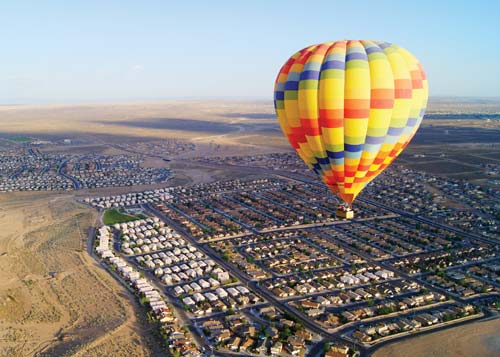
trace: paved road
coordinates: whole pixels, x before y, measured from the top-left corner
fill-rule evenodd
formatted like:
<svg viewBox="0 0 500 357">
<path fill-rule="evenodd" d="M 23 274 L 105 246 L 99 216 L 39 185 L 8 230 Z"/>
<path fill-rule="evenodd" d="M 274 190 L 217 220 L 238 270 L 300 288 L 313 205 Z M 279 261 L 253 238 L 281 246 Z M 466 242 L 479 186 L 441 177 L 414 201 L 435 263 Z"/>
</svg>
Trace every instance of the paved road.
<svg viewBox="0 0 500 357">
<path fill-rule="evenodd" d="M 388 210 L 396 213 L 404 217 L 410 218 L 417 221 L 439 228 L 453 232 L 468 238 L 472 240 L 478 240 L 482 242 L 495 245 L 500 243 L 499 242 L 479 235 L 464 231 L 458 228 L 445 224 L 411 213 L 405 211 L 391 206 L 388 206 L 377 201 L 359 197 L 358 200 L 362 202 Z"/>
<path fill-rule="evenodd" d="M 451 231 L 464 236 L 468 238 L 478 240 L 492 244 L 498 244 L 498 241 L 493 240 L 479 235 L 467 232 L 455 227 L 439 222 L 390 206 L 386 205 L 374 200 L 358 197 L 357 200 L 389 211 L 430 225 L 436 227 Z M 256 167 L 233 165 L 228 165 L 200 162 L 195 162 L 196 166 L 205 166 L 211 168 L 216 168 L 233 169 L 239 171 L 248 172 L 254 174 L 258 174 L 280 176 L 297 181 L 301 182 L 321 188 L 324 188 L 323 183 L 300 174 L 283 171 L 277 171 L 260 167 Z M 189 164 L 189 161 L 184 162 Z"/>
<path fill-rule="evenodd" d="M 169 303 L 178 307 L 175 311 L 177 317 L 181 320 L 182 324 L 187 326 L 195 339 L 196 342 L 199 347 L 209 348 L 210 346 L 207 342 L 192 325 L 192 324 L 190 319 L 179 304 L 179 300 L 177 298 L 165 293 L 165 289 L 157 283 L 156 277 L 149 271 L 144 271 L 145 275 L 149 278 L 150 283 L 155 286 Z M 110 269 L 106 265 L 101 262 L 100 258 L 95 255 L 94 248 L 93 246 L 96 235 L 97 228 L 92 226 L 89 230 L 87 240 L 87 253 L 93 258 L 94 258 L 101 268 L 105 270 L 109 273 L 122 285 L 126 288 L 131 299 L 135 299 L 136 295 L 136 291 L 132 289 L 129 285 L 125 284 L 120 276 Z M 117 238 L 115 234 L 114 241 L 114 245 L 115 255 L 121 256 L 119 246 L 117 250 L 116 242 Z M 130 262 L 131 258 L 122 256 L 126 260 Z"/>
<path fill-rule="evenodd" d="M 64 167 L 67 165 L 68 160 L 64 160 L 66 161 L 61 162 L 57 170 L 57 174 L 71 181 L 75 190 L 79 190 L 81 188 L 81 184 L 79 180 L 78 180 L 74 177 L 63 172 Z"/>
<path fill-rule="evenodd" d="M 362 356 L 369 356 L 374 350 L 379 348 L 379 344 L 369 347 L 354 343 L 341 337 L 342 334 L 367 321 L 359 321 L 346 327 L 339 329 L 333 333 L 311 321 L 305 314 L 292 306 L 285 304 L 285 302 L 277 299 L 269 292 L 257 282 L 250 279 L 244 274 L 224 260 L 220 258 L 220 255 L 214 251 L 205 243 L 199 243 L 186 232 L 183 227 L 171 220 L 164 214 L 148 204 L 143 206 L 147 210 L 159 217 L 177 231 L 189 242 L 195 246 L 225 269 L 229 271 L 250 289 L 268 301 L 273 305 L 299 319 L 305 327 L 324 338 L 309 351 L 308 356 L 319 356 L 325 344 L 335 342 L 343 343 L 351 346 L 355 346 L 360 351 Z M 406 336 L 402 336 L 396 339 L 398 340 L 412 337 L 419 333 L 419 332 Z M 430 291 L 443 292 L 443 291 L 432 286 L 427 286 Z M 389 270 L 394 270 L 393 267 L 377 262 L 380 265 Z M 405 274 L 399 274 L 410 281 L 415 279 Z M 393 318 L 395 317 L 381 317 L 380 321 Z M 431 331 L 447 328 L 450 326 L 443 326 Z M 372 260 L 367 254 L 364 259 Z M 344 248 L 351 251 L 350 247 L 345 246 Z M 406 314 L 411 315 L 414 311 L 410 311 Z M 462 299 L 454 299 L 459 301 Z"/>
<path fill-rule="evenodd" d="M 407 280 L 412 281 L 416 280 L 416 278 L 410 275 L 399 269 L 397 269 L 393 266 L 383 261 L 374 261 L 373 257 L 368 254 L 361 251 L 358 252 L 354 251 L 357 254 L 362 257 L 366 260 L 374 263 L 382 267 L 387 270 L 395 272 L 398 275 L 402 277 Z M 418 280 L 418 282 L 430 291 L 448 296 L 450 295 L 449 292 L 444 289 L 436 287 L 425 281 Z M 344 243 L 339 241 L 340 245 L 342 245 L 345 249 L 353 251 L 351 247 Z M 339 231 L 340 232 L 347 235 L 353 237 L 351 238 L 356 238 L 356 236 L 349 232 Z M 459 298 L 454 299 L 463 303 L 466 303 L 466 301 Z"/>
<path fill-rule="evenodd" d="M 212 259 L 218 264 L 223 267 L 251 289 L 271 302 L 276 306 L 294 316 L 300 317 L 301 320 L 304 320 L 304 325 L 320 335 L 329 335 L 328 331 L 322 328 L 311 322 L 299 311 L 285 305 L 278 300 L 270 293 L 266 289 L 259 286 L 258 282 L 253 281 L 243 273 L 221 258 L 219 254 L 214 251 L 205 244 L 201 244 L 198 242 L 185 231 L 184 228 L 173 221 L 160 211 L 148 204 L 143 206 L 147 210 L 159 217 L 166 222 L 187 240 L 191 244 L 195 246 L 206 255 Z"/>
<path fill-rule="evenodd" d="M 224 194 L 221 194 L 221 196 L 228 200 L 233 202 L 252 211 L 264 216 L 270 219 L 276 223 L 277 224 L 284 224 L 284 222 L 277 218 L 271 215 L 266 212 L 256 209 L 252 206 L 245 203 L 246 202 L 239 201 L 233 198 L 232 196 Z"/>
<path fill-rule="evenodd" d="M 17 179 L 24 171 L 27 167 L 26 165 L 22 165 L 18 170 L 11 175 L 10 174 L 9 179 L 14 180 L 12 179 Z"/>
<path fill-rule="evenodd" d="M 439 228 L 454 232 L 470 239 L 491 244 L 499 244 L 496 241 L 471 233 L 462 230 L 452 226 L 410 213 L 394 207 L 385 205 L 369 199 L 358 198 L 359 201 L 384 209 L 394 214 L 413 219 L 420 222 Z M 229 166 L 235 170 L 257 174 L 262 174 L 279 176 L 319 187 L 322 187 L 322 183 L 310 179 L 299 174 L 275 171 L 267 169 L 242 166 Z M 374 261 L 372 257 L 354 250 L 355 253 L 360 255 L 368 261 L 374 262 L 389 270 L 395 271 L 404 278 L 413 281 L 415 278 L 384 263 L 379 261 Z M 346 343 L 345 339 L 339 338 L 329 333 L 323 334 L 324 340 L 313 348 L 309 355 L 314 356 L 320 353 L 322 347 L 325 343 L 340 340 Z M 381 343 L 369 348 L 360 345 L 356 345 L 363 355 L 369 355 L 374 351 L 387 343 L 391 343 L 397 340 L 413 337 L 415 333 L 410 336 L 403 336 Z M 431 291 L 440 293 L 446 296 L 450 296 L 446 290 L 436 287 L 424 282 L 420 282 Z M 209 163 L 201 163 L 203 166 L 229 169 L 227 165 L 221 165 Z M 421 333 L 427 333 L 447 328 L 450 326 L 444 326 Z M 454 300 L 464 303 L 470 302 L 470 300 L 465 300 L 454 296 Z M 339 245 L 350 251 L 354 251 L 349 247 L 343 243 Z M 455 326 L 471 322 L 465 321 L 451 326 Z M 275 299 L 272 298 L 268 300 L 274 303 Z M 312 331 L 317 331 L 313 328 Z"/>
</svg>

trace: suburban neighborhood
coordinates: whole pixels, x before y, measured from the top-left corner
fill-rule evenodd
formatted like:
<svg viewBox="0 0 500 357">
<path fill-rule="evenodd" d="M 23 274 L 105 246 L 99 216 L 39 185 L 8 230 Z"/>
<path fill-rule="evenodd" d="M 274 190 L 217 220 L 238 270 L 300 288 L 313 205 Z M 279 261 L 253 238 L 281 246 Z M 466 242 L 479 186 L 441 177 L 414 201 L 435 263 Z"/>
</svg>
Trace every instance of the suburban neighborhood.
<svg viewBox="0 0 500 357">
<path fill-rule="evenodd" d="M 259 179 L 225 181 L 144 191 L 114 196 L 84 198 L 83 202 L 101 211 L 116 209 L 142 218 L 101 226 L 98 231 L 95 250 L 104 263 L 126 284 L 135 290 L 137 297 L 156 314 L 167 348 L 172 352 L 188 355 L 211 353 L 286 356 L 322 355 L 329 356 L 353 356 L 364 353 L 383 341 L 486 317 L 496 313 L 499 306 L 499 246 L 495 235 L 486 230 L 480 235 L 465 233 L 455 226 L 424 219 L 412 212 L 390 206 L 369 198 L 361 201 L 354 221 L 336 217 L 336 200 L 310 180 L 264 175 Z"/>
</svg>

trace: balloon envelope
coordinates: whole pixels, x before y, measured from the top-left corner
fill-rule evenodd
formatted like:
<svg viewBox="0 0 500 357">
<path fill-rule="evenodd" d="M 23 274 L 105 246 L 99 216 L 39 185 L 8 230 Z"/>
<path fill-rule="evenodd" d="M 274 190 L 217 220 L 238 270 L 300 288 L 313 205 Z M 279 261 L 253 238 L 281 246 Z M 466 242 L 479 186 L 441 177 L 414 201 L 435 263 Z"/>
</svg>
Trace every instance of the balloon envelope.
<svg viewBox="0 0 500 357">
<path fill-rule="evenodd" d="M 295 150 L 308 166 L 321 176 L 324 183 L 345 202 L 350 205 L 362 189 L 398 156 L 413 137 L 423 118 L 428 96 L 428 84 L 423 68 L 414 56 L 399 46 L 384 42 L 359 40 L 343 40 L 310 46 L 294 54 L 282 67 L 275 82 L 274 101 L 276 113 L 282 130 Z"/>
</svg>

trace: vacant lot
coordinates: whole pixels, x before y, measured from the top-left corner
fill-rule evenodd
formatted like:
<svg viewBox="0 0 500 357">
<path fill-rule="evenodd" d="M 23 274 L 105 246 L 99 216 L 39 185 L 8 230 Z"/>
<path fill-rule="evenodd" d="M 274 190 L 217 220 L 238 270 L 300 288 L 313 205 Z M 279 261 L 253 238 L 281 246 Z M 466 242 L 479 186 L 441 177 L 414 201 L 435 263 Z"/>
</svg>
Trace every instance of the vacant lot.
<svg viewBox="0 0 500 357">
<path fill-rule="evenodd" d="M 14 195 L 0 195 L 0 268 L 2 275 L 0 282 L 0 356 L 28 356 L 36 354 L 47 356 L 79 355 L 84 356 L 120 355 L 150 356 L 156 351 L 148 346 L 154 345 L 146 333 L 150 327 L 142 320 L 142 313 L 133 304 L 126 291 L 95 263 L 85 252 L 87 230 L 96 218 L 93 211 L 74 202 L 73 197 L 66 195 L 37 195 L 18 194 Z"/>
<path fill-rule="evenodd" d="M 487 357 L 500 355 L 500 320 L 496 319 L 491 321 L 475 323 L 453 328 L 446 330 L 409 339 L 386 346 L 377 351 L 372 355 L 375 357 L 390 357 L 394 356 L 417 357 L 425 356 L 428 357 L 455 357 L 462 356 Z"/>
</svg>

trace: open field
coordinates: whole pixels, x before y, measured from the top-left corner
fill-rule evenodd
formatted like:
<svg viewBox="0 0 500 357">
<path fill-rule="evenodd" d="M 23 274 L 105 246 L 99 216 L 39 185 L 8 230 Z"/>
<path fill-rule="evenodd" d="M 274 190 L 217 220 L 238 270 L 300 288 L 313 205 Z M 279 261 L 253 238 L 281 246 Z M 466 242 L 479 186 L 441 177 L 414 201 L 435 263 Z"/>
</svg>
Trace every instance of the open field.
<svg viewBox="0 0 500 357">
<path fill-rule="evenodd" d="M 104 212 L 103 219 L 103 223 L 106 225 L 112 225 L 118 223 L 123 223 L 140 219 L 144 218 L 145 217 L 140 215 L 134 216 L 136 215 L 131 215 L 121 212 L 117 209 L 112 209 Z"/>
<path fill-rule="evenodd" d="M 372 357 L 387 357 L 394 356 L 417 357 L 423 356 L 434 357 L 445 357 L 466 356 L 483 357 L 496 356 L 500 354 L 500 334 L 497 333 L 500 329 L 500 320 L 496 319 L 491 321 L 475 323 L 425 335 L 388 345 L 375 352 Z"/>
<path fill-rule="evenodd" d="M 1 195 L 0 201 L 0 267 L 2 274 L 0 285 L 0 356 L 24 356 L 37 354 L 43 356 L 83 355 L 87 356 L 118 355 L 150 356 L 156 351 L 147 346 L 154 345 L 147 333 L 149 328 L 142 319 L 138 309 L 128 298 L 126 291 L 107 274 L 86 254 L 84 246 L 88 228 L 96 218 L 95 213 L 74 202 L 73 197 L 66 195 L 31 194 L 27 195 Z"/>
<path fill-rule="evenodd" d="M 274 132 L 280 134 L 274 114 L 274 110 L 270 102 L 263 102 L 180 101 L 164 101 L 160 102 L 101 104 L 26 106 L 0 106 L 0 113 L 4 119 L 0 125 L 0 134 L 9 135 L 41 136 L 45 138 L 86 136 L 100 134 L 105 142 L 107 134 L 117 137 L 128 136 L 132 138 L 173 138 L 207 142 L 216 140 L 219 146 L 245 135 Z"/>
<path fill-rule="evenodd" d="M 23 136 L 18 136 L 20 137 L 15 137 L 9 138 L 10 141 L 17 142 L 27 142 L 31 141 L 31 138 Z"/>
</svg>

